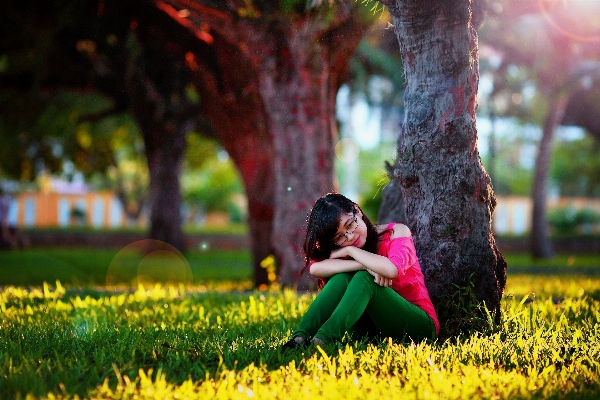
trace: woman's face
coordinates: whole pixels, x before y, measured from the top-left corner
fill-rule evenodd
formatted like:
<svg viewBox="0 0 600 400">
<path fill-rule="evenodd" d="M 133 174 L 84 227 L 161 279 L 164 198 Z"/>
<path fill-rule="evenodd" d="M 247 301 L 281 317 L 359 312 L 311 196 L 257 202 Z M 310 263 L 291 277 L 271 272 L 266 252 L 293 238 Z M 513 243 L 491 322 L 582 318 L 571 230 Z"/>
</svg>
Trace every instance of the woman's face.
<svg viewBox="0 0 600 400">
<path fill-rule="evenodd" d="M 332 240 L 337 245 L 341 247 L 352 246 L 362 248 L 366 242 L 367 232 L 366 226 L 362 218 L 362 212 L 357 209 L 352 213 L 342 214 L 338 222 L 338 229 Z"/>
</svg>

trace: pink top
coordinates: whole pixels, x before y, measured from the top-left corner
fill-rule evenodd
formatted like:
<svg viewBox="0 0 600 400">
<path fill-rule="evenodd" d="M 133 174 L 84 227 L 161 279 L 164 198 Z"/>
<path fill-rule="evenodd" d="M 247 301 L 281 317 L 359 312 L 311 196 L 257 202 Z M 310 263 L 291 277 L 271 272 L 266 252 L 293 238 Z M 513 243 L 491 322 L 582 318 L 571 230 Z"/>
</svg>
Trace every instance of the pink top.
<svg viewBox="0 0 600 400">
<path fill-rule="evenodd" d="M 387 232 L 384 235 L 378 251 L 379 255 L 387 257 L 398 268 L 398 277 L 392 280 L 392 289 L 394 290 L 411 303 L 417 306 L 430 316 L 435 326 L 437 337 L 440 327 L 436 312 L 429 296 L 428 291 L 424 283 L 424 277 L 416 253 L 412 236 L 402 237 L 390 238 L 395 222 L 390 222 L 386 228 Z"/>
</svg>

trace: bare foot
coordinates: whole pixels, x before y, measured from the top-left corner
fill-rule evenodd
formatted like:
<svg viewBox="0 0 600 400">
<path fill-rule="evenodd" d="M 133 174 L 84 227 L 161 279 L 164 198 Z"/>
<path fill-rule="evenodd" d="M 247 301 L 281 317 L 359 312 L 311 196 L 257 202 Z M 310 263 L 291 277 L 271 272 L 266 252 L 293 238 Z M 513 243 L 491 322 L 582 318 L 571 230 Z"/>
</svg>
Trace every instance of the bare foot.
<svg viewBox="0 0 600 400">
<path fill-rule="evenodd" d="M 317 345 L 321 346 L 325 345 L 325 342 L 322 340 L 316 337 L 312 339 L 312 343 L 315 345 Z"/>
<path fill-rule="evenodd" d="M 294 336 L 294 341 L 301 344 L 305 342 L 305 339 L 303 337 L 297 336 L 295 338 Z"/>
</svg>

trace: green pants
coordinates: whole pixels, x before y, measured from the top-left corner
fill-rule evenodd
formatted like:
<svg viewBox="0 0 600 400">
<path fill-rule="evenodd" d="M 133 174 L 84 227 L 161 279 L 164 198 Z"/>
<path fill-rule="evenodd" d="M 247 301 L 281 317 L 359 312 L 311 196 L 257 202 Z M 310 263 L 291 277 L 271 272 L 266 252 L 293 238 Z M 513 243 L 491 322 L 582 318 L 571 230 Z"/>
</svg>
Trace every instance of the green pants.
<svg viewBox="0 0 600 400">
<path fill-rule="evenodd" d="M 307 340 L 314 336 L 327 343 L 331 343 L 341 340 L 347 332 L 353 340 L 364 338 L 370 339 L 388 337 L 398 341 L 419 341 L 426 338 L 435 339 L 435 327 L 431 318 L 422 310 L 405 299 L 392 289 L 387 287 L 381 287 L 375 283 L 372 276 L 366 271 L 341 273 L 331 276 L 303 317 L 293 337 L 300 336 Z"/>
</svg>

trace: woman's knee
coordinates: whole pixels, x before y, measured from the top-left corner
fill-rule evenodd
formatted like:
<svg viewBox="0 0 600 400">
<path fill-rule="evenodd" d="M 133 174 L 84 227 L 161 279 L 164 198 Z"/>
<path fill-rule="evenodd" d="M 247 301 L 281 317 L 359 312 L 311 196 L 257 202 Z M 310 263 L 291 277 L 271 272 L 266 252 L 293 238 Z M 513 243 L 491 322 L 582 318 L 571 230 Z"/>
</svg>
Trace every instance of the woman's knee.
<svg viewBox="0 0 600 400">
<path fill-rule="evenodd" d="M 353 278 L 362 280 L 370 282 L 374 282 L 373 277 L 370 273 L 364 270 L 363 271 L 359 271 L 355 273 Z"/>
<path fill-rule="evenodd" d="M 328 279 L 327 284 L 333 283 L 334 285 L 341 284 L 345 284 L 347 285 L 353 277 L 354 273 L 352 272 L 340 272 L 342 273 L 337 273 L 333 275 Z"/>
<path fill-rule="evenodd" d="M 352 282 L 356 282 L 356 284 L 363 285 L 368 287 L 372 289 L 385 289 L 385 287 L 381 286 L 376 283 L 374 278 L 369 272 L 365 271 L 357 271 L 352 278 L 350 285 L 352 285 Z"/>
</svg>

